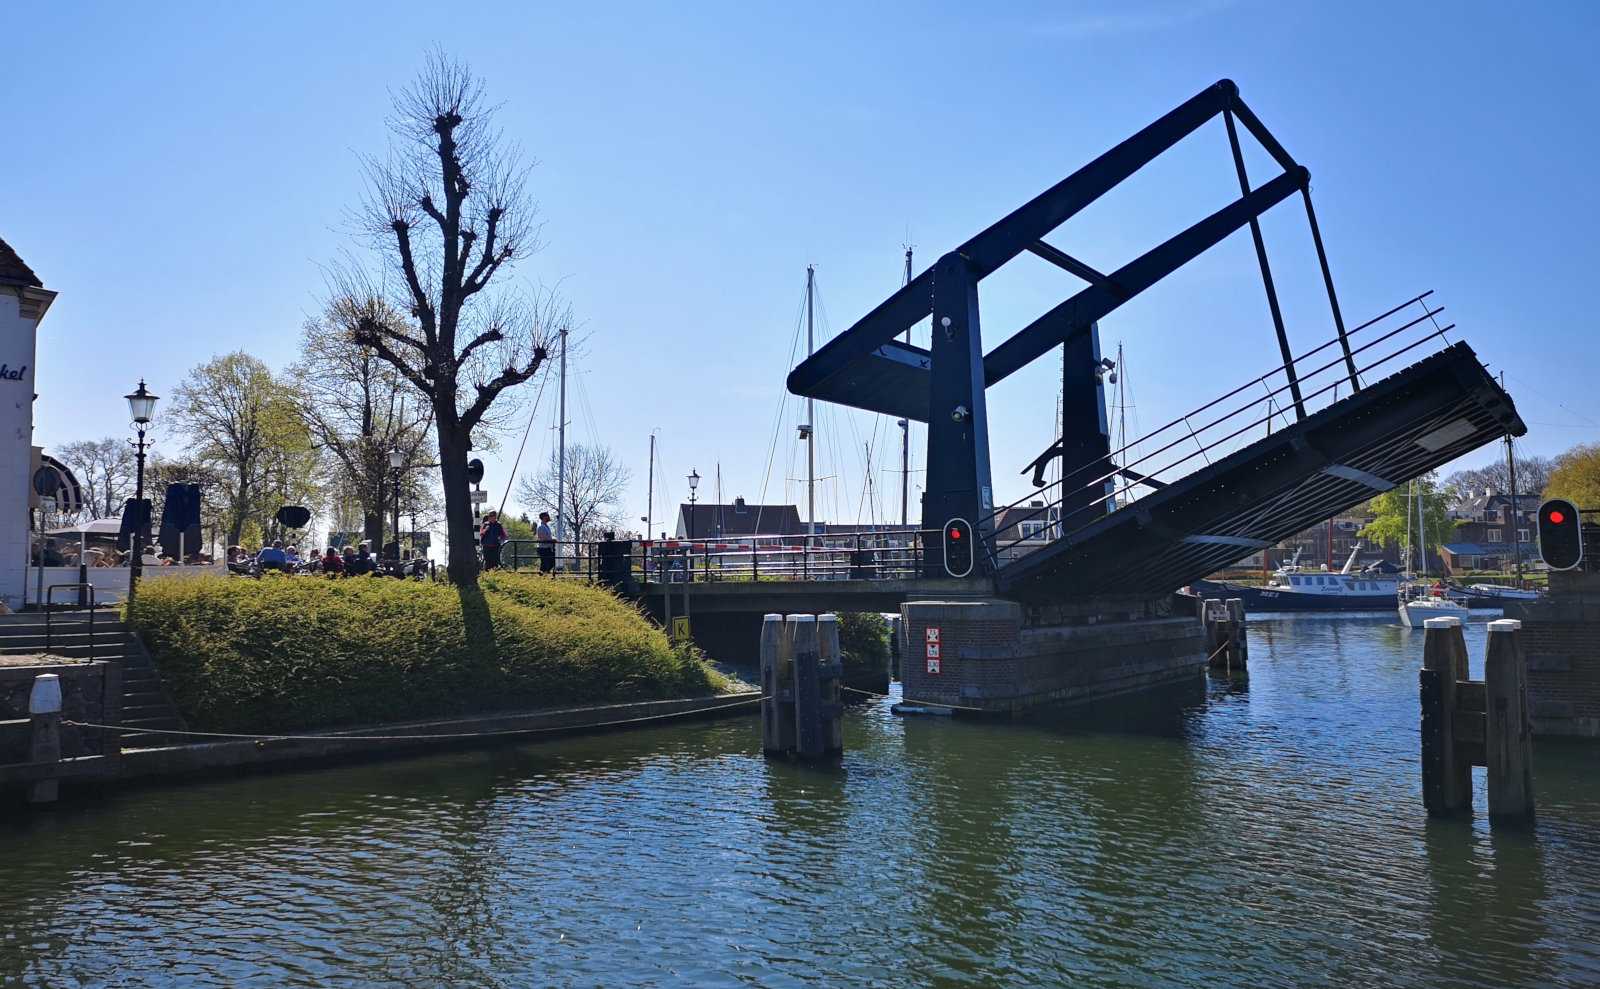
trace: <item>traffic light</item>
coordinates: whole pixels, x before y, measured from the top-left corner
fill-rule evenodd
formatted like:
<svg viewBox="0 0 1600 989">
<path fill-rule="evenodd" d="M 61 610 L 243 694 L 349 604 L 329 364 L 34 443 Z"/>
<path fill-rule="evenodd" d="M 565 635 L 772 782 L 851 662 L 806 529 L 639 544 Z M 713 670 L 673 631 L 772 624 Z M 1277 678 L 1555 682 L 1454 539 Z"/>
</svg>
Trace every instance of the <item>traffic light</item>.
<svg viewBox="0 0 1600 989">
<path fill-rule="evenodd" d="M 1554 570 L 1569 570 L 1578 566 L 1583 557 L 1581 526 L 1578 509 L 1569 501 L 1562 499 L 1546 500 L 1540 507 L 1538 518 L 1538 533 L 1540 554 L 1545 563 Z"/>
<path fill-rule="evenodd" d="M 972 529 L 970 523 L 963 519 L 956 518 L 950 520 L 943 528 L 944 564 L 946 571 L 950 576 L 959 578 L 968 576 L 973 570 L 975 553 Z"/>
</svg>

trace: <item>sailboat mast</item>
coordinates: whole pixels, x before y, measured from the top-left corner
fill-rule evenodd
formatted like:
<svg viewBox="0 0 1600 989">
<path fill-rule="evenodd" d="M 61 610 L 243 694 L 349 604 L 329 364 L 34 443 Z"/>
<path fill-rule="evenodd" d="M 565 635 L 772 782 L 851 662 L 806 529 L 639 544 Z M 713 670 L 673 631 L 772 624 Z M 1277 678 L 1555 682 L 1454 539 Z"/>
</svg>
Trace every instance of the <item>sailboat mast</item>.
<svg viewBox="0 0 1600 989">
<path fill-rule="evenodd" d="M 1412 566 L 1412 520 L 1415 490 L 1415 480 L 1409 482 L 1407 500 L 1407 524 L 1404 541 L 1405 545 L 1405 553 L 1404 566 L 1405 574 L 1409 579 L 1414 573 Z"/>
<path fill-rule="evenodd" d="M 656 440 L 655 433 L 651 432 L 649 439 L 649 460 L 647 468 L 647 505 L 646 526 L 643 540 L 648 541 L 651 537 L 651 533 L 653 529 L 653 471 L 655 459 L 655 446 Z"/>
<path fill-rule="evenodd" d="M 816 427 L 814 412 L 814 401 L 809 395 L 806 401 L 808 430 L 807 435 L 807 504 L 808 532 L 811 536 L 816 534 L 815 502 L 815 458 L 814 454 Z M 806 297 L 806 325 L 808 358 L 814 351 L 814 265 L 807 265 Z"/>
<path fill-rule="evenodd" d="M 903 527 L 908 524 L 909 470 L 909 419 L 902 418 L 899 422 L 902 432 L 902 514 L 901 523 Z M 913 261 L 913 248 L 908 245 L 905 251 L 905 260 L 903 285 L 908 285 L 912 279 Z M 904 342 L 911 345 L 911 328 L 907 327 Z"/>
<path fill-rule="evenodd" d="M 556 525 L 555 538 L 558 546 L 564 539 L 564 524 L 565 518 L 564 503 L 566 494 L 565 485 L 565 436 L 566 414 L 567 342 L 568 332 L 564 325 L 560 332 L 559 402 L 558 417 L 558 475 L 556 493 Z"/>
<path fill-rule="evenodd" d="M 1523 572 L 1519 525 L 1517 481 L 1514 459 L 1513 440 L 1509 431 L 1504 438 L 1508 474 L 1512 532 L 1514 549 L 1514 565 L 1519 587 L 1522 586 Z M 1500 376 L 1502 388 L 1504 387 L 1504 372 Z"/>
</svg>

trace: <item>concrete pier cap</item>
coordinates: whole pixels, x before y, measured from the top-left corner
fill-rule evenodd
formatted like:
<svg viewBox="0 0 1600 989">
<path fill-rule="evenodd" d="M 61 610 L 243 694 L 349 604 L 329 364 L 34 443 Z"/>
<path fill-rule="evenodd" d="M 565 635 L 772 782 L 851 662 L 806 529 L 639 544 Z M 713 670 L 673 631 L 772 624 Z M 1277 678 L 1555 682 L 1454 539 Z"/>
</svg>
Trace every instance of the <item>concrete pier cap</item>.
<svg viewBox="0 0 1600 989">
<path fill-rule="evenodd" d="M 1428 629 L 1444 629 L 1457 627 L 1461 625 L 1461 621 L 1459 617 L 1453 616 L 1426 618 L 1423 626 Z"/>
</svg>

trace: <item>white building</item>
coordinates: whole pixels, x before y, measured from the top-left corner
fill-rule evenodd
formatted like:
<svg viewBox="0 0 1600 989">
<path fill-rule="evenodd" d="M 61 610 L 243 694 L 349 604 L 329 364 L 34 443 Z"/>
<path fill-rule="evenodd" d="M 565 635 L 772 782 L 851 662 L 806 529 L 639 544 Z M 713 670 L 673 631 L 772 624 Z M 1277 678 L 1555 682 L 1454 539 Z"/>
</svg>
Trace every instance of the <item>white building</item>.
<svg viewBox="0 0 1600 989">
<path fill-rule="evenodd" d="M 37 328 L 57 294 L 42 287 L 42 282 L 7 243 L 0 239 L 0 600 L 14 610 L 22 607 L 29 552 L 29 513 L 36 341 Z"/>
</svg>

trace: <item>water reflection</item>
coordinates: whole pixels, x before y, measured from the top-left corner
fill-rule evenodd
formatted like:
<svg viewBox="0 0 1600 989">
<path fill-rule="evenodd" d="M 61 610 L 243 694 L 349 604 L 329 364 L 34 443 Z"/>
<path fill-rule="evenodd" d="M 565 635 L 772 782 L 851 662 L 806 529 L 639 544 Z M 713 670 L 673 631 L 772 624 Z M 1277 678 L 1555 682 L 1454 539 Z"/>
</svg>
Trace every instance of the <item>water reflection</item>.
<svg viewBox="0 0 1600 989">
<path fill-rule="evenodd" d="M 0 983 L 50 985 L 841 985 L 1600 985 L 1600 746 L 1538 743 L 1535 773 L 1540 815 L 1529 831 L 1489 828 L 1485 820 L 1429 822 L 1419 806 L 1416 680 L 1422 641 L 1379 615 L 1253 621 L 1249 680 L 1195 680 L 1178 693 L 999 723 L 895 718 L 883 702 L 850 710 L 843 762 L 820 769 L 763 760 L 754 718 L 313 772 L 128 791 L 0 825 Z M 1481 664 L 1482 623 L 1467 626 L 1469 653 Z"/>
</svg>

